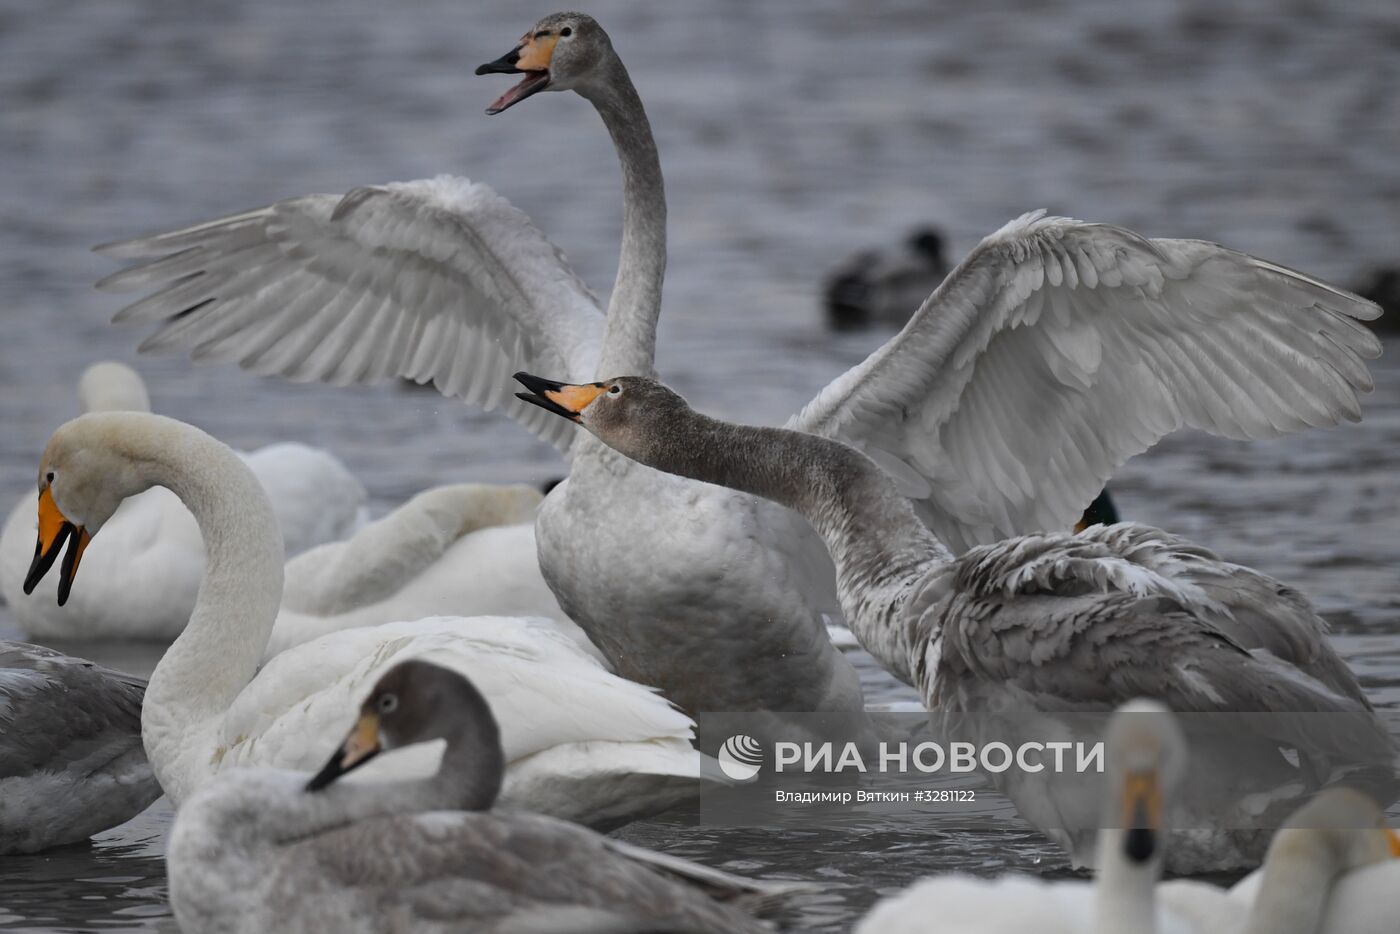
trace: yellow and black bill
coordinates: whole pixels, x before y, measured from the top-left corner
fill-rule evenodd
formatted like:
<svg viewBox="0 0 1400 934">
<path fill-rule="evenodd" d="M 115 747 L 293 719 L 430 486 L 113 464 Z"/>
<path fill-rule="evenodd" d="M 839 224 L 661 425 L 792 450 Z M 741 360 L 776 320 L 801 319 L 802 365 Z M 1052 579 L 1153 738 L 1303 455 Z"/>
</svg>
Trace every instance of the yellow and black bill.
<svg viewBox="0 0 1400 934">
<path fill-rule="evenodd" d="M 344 741 L 321 770 L 308 783 L 305 790 L 313 792 L 323 789 L 342 776 L 371 760 L 382 751 L 378 715 L 371 711 L 362 712 L 356 723 Z"/>
<path fill-rule="evenodd" d="M 518 371 L 513 377 L 530 392 L 516 393 L 515 397 L 575 422 L 579 422 L 581 411 L 607 390 L 605 383 L 569 384 Z"/>
<path fill-rule="evenodd" d="M 1147 863 L 1159 853 L 1161 844 L 1162 812 L 1162 799 L 1159 778 L 1154 770 L 1129 772 L 1125 777 L 1122 797 L 1123 805 L 1123 843 L 1125 855 L 1134 863 Z"/>
<path fill-rule="evenodd" d="M 61 567 L 57 598 L 58 606 L 66 604 L 82 556 L 92 536 L 82 527 L 67 519 L 56 505 L 51 487 L 45 487 L 40 494 L 38 502 L 38 535 L 33 559 L 23 584 L 23 593 L 30 594 L 55 563 L 66 541 L 68 545 Z"/>
<path fill-rule="evenodd" d="M 550 82 L 549 66 L 558 37 L 552 34 L 536 33 L 524 37 L 512 51 L 494 61 L 479 66 L 475 71 L 476 75 L 499 73 L 526 75 L 522 81 L 509 89 L 486 109 L 487 115 L 494 115 L 547 88 Z"/>
</svg>

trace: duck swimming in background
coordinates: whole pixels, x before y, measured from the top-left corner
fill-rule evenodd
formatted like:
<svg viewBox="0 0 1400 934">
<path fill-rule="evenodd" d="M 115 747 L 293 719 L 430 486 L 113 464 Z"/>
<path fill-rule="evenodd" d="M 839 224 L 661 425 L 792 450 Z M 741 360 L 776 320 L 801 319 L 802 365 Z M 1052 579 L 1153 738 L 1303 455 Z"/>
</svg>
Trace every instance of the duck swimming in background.
<svg viewBox="0 0 1400 934">
<path fill-rule="evenodd" d="M 936 289 L 952 268 L 945 255 L 945 242 L 942 233 L 934 227 L 922 227 L 911 232 L 898 250 L 864 250 L 847 259 L 828 279 L 824 288 L 824 302 L 827 324 L 832 330 L 847 331 L 868 328 L 873 326 L 902 327 L 929 294 Z"/>
<path fill-rule="evenodd" d="M 934 718 L 947 724 L 965 713 L 1018 710 L 1056 724 L 1055 714 L 1107 710 L 1140 694 L 1167 704 L 1176 712 L 1332 713 L 1327 730 L 1309 730 L 1307 717 L 1261 716 L 1253 742 L 1236 735 L 1218 748 L 1200 750 L 1196 767 L 1218 779 L 1184 798 L 1192 828 L 1222 828 L 1175 840 L 1167 863 L 1175 873 L 1258 865 L 1265 841 L 1259 834 L 1225 832 L 1224 828 L 1259 826 L 1257 814 L 1235 815 L 1234 808 L 1258 808 L 1261 796 L 1291 810 L 1299 791 L 1358 768 L 1392 769 L 1396 748 L 1350 672 L 1326 639 L 1326 625 L 1301 594 L 1256 571 L 1222 561 L 1206 549 L 1157 529 L 1133 523 L 1017 537 L 954 556 L 931 533 L 885 471 L 863 454 L 839 441 L 789 430 L 736 425 L 698 414 L 670 389 L 650 378 L 628 377 L 571 385 L 521 373 L 522 398 L 581 426 L 606 444 L 648 466 L 774 500 L 800 512 L 823 537 L 835 563 L 843 610 L 859 642 L 893 675 L 918 688 Z M 1099 803 L 1081 782 L 1038 777 L 1013 770 L 994 777 L 1024 817 L 1066 849 L 1076 865 L 1092 865 Z M 1296 766 L 1282 752 L 1296 750 Z"/>
<path fill-rule="evenodd" d="M 0 854 L 33 853 L 57 846 L 78 843 L 136 816 L 160 796 L 161 790 L 142 746 L 140 723 L 142 698 L 147 683 L 142 679 L 41 647 L 17 642 L 0 642 Z"/>
<path fill-rule="evenodd" d="M 101 252 L 139 263 L 104 279 L 103 289 L 156 290 L 117 313 L 115 321 L 154 327 L 142 348 L 237 364 L 257 373 L 342 384 L 408 376 L 468 403 L 501 410 L 561 448 L 571 460 L 569 479 L 547 495 L 535 525 L 540 569 L 563 609 L 624 677 L 658 687 L 685 711 L 865 711 L 858 676 L 827 636 L 826 623 L 840 614 L 832 561 L 808 524 L 788 510 L 752 496 L 649 471 L 508 395 L 506 374 L 522 367 L 582 382 L 619 373 L 652 374 L 666 256 L 666 203 L 659 156 L 640 97 L 608 34 L 590 16 L 561 12 L 538 21 L 506 55 L 477 69 L 520 77 L 487 111 L 503 112 L 547 91 L 573 91 L 593 103 L 612 137 L 623 172 L 622 234 L 618 270 L 606 311 L 528 218 L 483 184 L 447 177 L 296 198 L 171 232 L 108 245 Z M 894 477 L 926 527 L 953 552 L 1038 530 L 1069 528 L 1119 465 L 1177 428 L 1192 427 L 1235 439 L 1259 439 L 1360 418 L 1359 396 L 1373 385 L 1365 364 L 1380 345 L 1360 322 L 1376 316 L 1374 305 L 1303 274 L 1205 241 L 1147 238 L 1126 229 L 1034 213 L 1013 220 L 983 240 L 920 305 L 900 333 L 826 386 L 787 425 L 855 445 Z M 558 144 L 533 120 L 519 145 Z"/>
<path fill-rule="evenodd" d="M 127 501 L 106 526 L 102 541 L 83 552 L 85 587 L 62 602 L 57 600 L 57 582 L 41 583 L 32 594 L 21 587 L 33 555 L 36 504 L 33 493 L 20 498 L 0 533 L 0 590 L 22 630 L 37 639 L 129 638 L 172 641 L 189 619 L 203 570 L 203 543 L 194 519 L 171 492 L 157 487 Z M 367 495 L 363 487 L 333 454 L 298 443 L 279 443 L 243 456 L 269 495 L 290 555 L 344 536 L 362 522 Z M 101 362 L 86 369 L 78 385 L 83 412 L 152 411 L 146 384 L 135 370 L 118 362 Z"/>
<path fill-rule="evenodd" d="M 57 429 L 46 448 L 39 469 L 39 534 L 27 586 L 31 588 L 63 557 L 58 573 L 60 593 L 75 587 L 84 568 L 87 543 L 99 540 L 124 499 L 158 485 L 167 488 L 192 512 L 209 554 L 189 623 L 160 659 L 149 681 L 141 713 L 143 743 L 162 788 L 177 806 L 222 771 L 246 764 L 298 769 L 314 768 L 315 742 L 343 712 L 347 697 L 358 696 L 396 662 L 422 657 L 466 674 L 491 697 L 501 723 L 508 765 L 503 802 L 607 828 L 693 797 L 700 785 L 701 758 L 691 746 L 694 723 L 651 689 L 615 676 L 548 621 L 499 617 L 435 617 L 336 631 L 284 651 L 259 667 L 281 602 L 284 570 L 282 541 L 268 496 L 247 464 L 225 445 L 193 426 L 149 413 L 109 412 L 84 415 Z M 396 777 L 419 777 L 436 770 L 440 747 L 422 746 L 369 768 Z"/>
<path fill-rule="evenodd" d="M 778 889 L 613 840 L 576 825 L 536 814 L 494 809 L 506 767 L 499 729 L 487 699 L 462 673 L 413 659 L 384 670 L 373 684 L 346 739 L 314 777 L 302 772 L 240 769 L 226 772 L 183 804 L 171 833 L 168 854 L 171 906 L 183 930 L 234 932 L 516 931 L 521 932 L 693 932 L 697 934 L 741 934 L 771 930 L 742 910 L 743 900 Z M 403 746 L 445 740 L 441 763 L 433 775 L 413 781 L 349 782 L 343 777 L 380 755 L 391 760 Z"/>
</svg>

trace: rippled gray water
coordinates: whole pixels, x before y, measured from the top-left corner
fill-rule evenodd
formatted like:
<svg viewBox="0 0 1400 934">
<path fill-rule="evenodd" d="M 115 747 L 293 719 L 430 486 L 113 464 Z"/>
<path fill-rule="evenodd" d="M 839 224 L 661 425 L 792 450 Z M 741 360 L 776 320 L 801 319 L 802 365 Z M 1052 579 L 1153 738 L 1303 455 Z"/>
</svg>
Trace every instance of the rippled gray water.
<svg viewBox="0 0 1400 934">
<path fill-rule="evenodd" d="M 751 420 L 779 421 L 880 340 L 878 334 L 832 340 L 821 330 L 816 298 L 822 273 L 854 248 L 892 240 L 921 220 L 945 226 L 959 254 L 1012 216 L 1036 207 L 1129 225 L 1147 234 L 1211 238 L 1343 282 L 1400 252 L 1400 13 L 1394 2 L 994 2 L 980 5 L 824 0 L 634 4 L 613 0 L 588 5 L 613 35 L 652 113 L 671 195 L 672 257 L 660 336 L 660 370 L 702 408 Z M 86 251 L 92 243 L 246 208 L 284 196 L 453 171 L 489 182 L 535 218 L 597 289 L 612 281 L 621 187 L 609 143 L 591 110 L 570 95 L 546 95 L 495 119 L 480 113 L 506 81 L 470 77 L 474 65 L 503 53 L 548 3 L 428 1 L 402 6 L 362 0 L 245 0 L 237 4 L 12 0 L 0 8 L 0 488 L 7 507 L 29 485 L 46 435 L 75 411 L 73 383 L 85 364 L 109 356 L 139 363 L 160 411 L 197 423 L 239 448 L 294 438 L 333 448 L 365 481 L 380 511 L 427 485 L 457 480 L 538 480 L 559 471 L 556 455 L 511 424 L 416 391 L 303 387 L 175 361 L 134 360 L 137 335 L 105 324 L 117 304 L 89 289 L 112 266 Z M 1378 705 L 1400 708 L 1400 501 L 1400 363 L 1382 358 L 1363 424 L 1255 447 L 1181 434 L 1125 467 L 1114 488 L 1124 513 L 1192 537 L 1307 590 L 1335 624 L 1337 643 Z M 806 929 L 841 930 L 878 895 L 934 870 L 1063 870 L 1064 862 L 1031 832 L 950 836 L 925 827 L 872 825 L 865 833 L 711 831 L 674 819 L 629 828 L 628 837 L 737 870 L 822 881 L 795 919 Z M 0 861 L 0 929 L 40 931 L 153 929 L 165 914 L 161 843 L 171 813 L 163 804 L 88 848 Z M 63 648 L 147 670 L 157 654 L 147 647 L 75 645 Z M 872 701 L 910 696 L 868 663 L 864 669 Z M 18 635 L 0 607 L 0 637 Z"/>
</svg>

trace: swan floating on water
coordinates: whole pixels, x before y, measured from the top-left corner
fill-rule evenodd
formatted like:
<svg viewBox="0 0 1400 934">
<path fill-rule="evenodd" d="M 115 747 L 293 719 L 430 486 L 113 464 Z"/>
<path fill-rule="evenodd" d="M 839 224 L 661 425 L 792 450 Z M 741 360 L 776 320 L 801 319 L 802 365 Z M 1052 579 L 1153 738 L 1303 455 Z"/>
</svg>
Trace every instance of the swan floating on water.
<svg viewBox="0 0 1400 934">
<path fill-rule="evenodd" d="M 1184 739 L 1165 707 L 1141 700 L 1122 706 L 1110 722 L 1107 736 L 1109 793 L 1098 848 L 1102 856 L 1096 881 L 1051 881 L 1023 875 L 1004 875 L 991 880 L 956 874 L 928 879 L 876 905 L 857 929 L 855 934 L 1022 934 L 1027 931 L 1063 934 L 1378 934 L 1393 929 L 1400 898 L 1400 841 L 1381 824 L 1382 811 L 1366 796 L 1347 788 L 1328 788 L 1303 807 L 1274 835 L 1264 867 L 1230 892 L 1196 880 L 1159 883 L 1168 828 L 1187 764 Z"/>
<path fill-rule="evenodd" d="M 146 691 L 142 714 L 142 738 L 161 786 L 177 806 L 222 770 L 242 765 L 313 769 L 316 739 L 337 721 L 348 697 L 358 695 L 396 662 L 421 657 L 469 675 L 491 697 L 502 726 L 509 768 L 502 801 L 601 826 L 613 826 L 695 795 L 702 761 L 691 745 L 694 723 L 651 689 L 616 677 L 548 622 L 496 617 L 436 618 L 336 631 L 281 653 L 258 670 L 282 598 L 283 547 L 268 497 L 247 465 L 229 448 L 195 427 L 148 413 L 114 412 L 87 414 L 61 427 L 51 438 L 40 465 L 39 534 L 29 585 L 48 572 L 68 543 L 59 574 L 59 592 L 71 589 L 82 568 L 84 551 L 125 499 L 158 485 L 168 488 L 194 514 L 209 554 L 190 622 L 157 663 Z M 435 770 L 440 748 L 422 747 L 369 768 L 395 777 Z"/>
<path fill-rule="evenodd" d="M 601 658 L 582 631 L 563 614 L 539 571 L 533 522 L 542 495 L 531 487 L 461 484 L 438 487 L 419 494 L 385 517 L 365 525 L 347 540 L 322 545 L 291 559 L 286 566 L 282 603 L 266 651 L 267 658 L 329 632 L 395 621 L 445 615 L 472 616 L 519 616 L 551 619 L 584 650 Z"/>
<path fill-rule="evenodd" d="M 1174 873 L 1257 865 L 1263 853 L 1263 832 L 1225 830 L 1258 825 L 1254 809 L 1261 795 L 1290 810 L 1307 788 L 1355 769 L 1379 769 L 1393 783 L 1397 749 L 1353 676 L 1326 639 L 1326 625 L 1301 594 L 1254 570 L 1222 561 L 1206 549 L 1157 529 L 1133 523 L 1013 538 L 954 556 L 932 534 L 886 472 L 867 456 L 839 441 L 789 430 L 736 425 L 700 415 L 663 384 L 636 376 L 574 386 L 520 373 L 521 398 L 585 428 L 595 437 L 647 466 L 778 501 L 807 517 L 831 551 L 846 619 L 862 645 L 892 674 L 919 689 L 934 719 L 947 723 L 967 714 L 1015 712 L 1018 722 L 1052 728 L 1063 714 L 1106 710 L 1137 695 L 1152 697 L 1179 712 L 1256 712 L 1252 737 L 1238 731 L 1197 754 L 1196 767 L 1215 781 L 1182 797 L 1193 833 L 1177 835 L 1168 859 Z M 1055 778 L 1012 771 L 993 777 L 1025 818 L 1065 848 L 1076 865 L 1092 865 L 1099 803 L 1080 775 Z M 966 732 L 1005 730 L 1009 720 L 970 717 Z M 1332 713 L 1325 729 L 1287 713 Z M 1281 750 L 1297 750 L 1294 763 Z"/>
<path fill-rule="evenodd" d="M 141 743 L 140 716 L 145 680 L 38 646 L 0 640 L 0 855 L 37 852 L 56 846 L 77 843 L 135 817 L 162 794 Z"/>
<path fill-rule="evenodd" d="M 1384 813 L 1369 796 L 1347 787 L 1327 788 L 1292 815 L 1274 835 L 1262 867 L 1227 891 L 1201 882 L 1182 880 L 1161 884 L 1158 893 L 1163 903 L 1196 920 L 1202 931 L 1248 934 L 1377 934 L 1394 929 L 1400 906 L 1400 838 L 1384 824 Z"/>
<path fill-rule="evenodd" d="M 203 570 L 203 544 L 193 517 L 168 490 L 155 488 L 125 502 L 105 527 L 103 539 L 84 551 L 84 586 L 61 606 L 56 599 L 56 581 L 41 583 L 31 595 L 20 587 L 33 555 L 36 504 L 33 493 L 20 498 L 0 533 L 0 590 L 20 627 L 34 639 L 131 638 L 170 641 L 188 621 Z M 278 443 L 243 456 L 270 496 L 289 555 L 343 537 L 362 522 L 367 494 L 357 479 L 330 453 L 298 443 Z M 86 369 L 78 384 L 82 411 L 152 411 L 147 388 L 136 370 L 117 362 L 101 362 Z"/>
<path fill-rule="evenodd" d="M 1139 701 L 1122 705 L 1110 720 L 1106 737 L 1108 790 L 1101 810 L 1098 851 L 1102 854 L 1096 881 L 1051 881 L 1026 875 L 1003 875 L 991 880 L 957 873 L 926 879 L 877 904 L 856 929 L 856 934 L 1022 934 L 1031 930 L 1040 934 L 1207 934 L 1200 928 L 1156 901 L 1155 894 L 1168 845 L 1166 819 L 1186 768 L 1186 742 L 1170 713 L 1158 703 Z"/>
<path fill-rule="evenodd" d="M 685 932 L 731 934 L 772 930 L 743 911 L 744 900 L 786 887 L 761 884 L 613 840 L 578 826 L 540 815 L 493 809 L 507 766 L 492 705 L 461 672 L 412 659 L 381 672 L 361 704 L 343 706 L 342 713 L 358 708 L 358 717 L 344 742 L 310 781 L 306 772 L 239 769 L 226 772 L 184 802 L 171 833 L 168 853 L 171 905 L 183 930 L 246 932 L 500 931 Z M 389 761 L 406 745 L 446 740 L 440 766 L 429 778 L 352 784 L 341 777 L 381 754 Z"/>
<path fill-rule="evenodd" d="M 536 526 L 541 570 L 562 607 L 624 677 L 657 686 L 686 711 L 857 711 L 864 708 L 856 672 L 826 636 L 825 621 L 840 614 L 831 560 L 806 522 L 767 501 L 646 470 L 508 396 L 506 376 L 520 367 L 580 381 L 623 373 L 651 375 L 666 253 L 666 206 L 659 158 L 640 97 L 606 33 L 588 16 L 568 12 L 541 19 L 506 56 L 478 70 L 523 75 L 489 110 L 497 113 L 543 91 L 573 90 L 595 105 L 615 144 L 623 175 L 623 229 L 617 276 L 605 314 L 559 253 L 520 211 L 484 185 L 449 177 L 301 197 L 168 233 L 100 247 L 107 255 L 143 262 L 103 279 L 103 289 L 157 291 L 116 313 L 116 322 L 156 326 L 142 348 L 237 364 L 257 373 L 342 384 L 409 376 L 471 404 L 502 410 L 565 451 L 572 463 L 569 480 L 547 495 Z M 1374 305 L 1303 274 L 1205 241 L 1148 239 L 1122 228 L 1036 214 L 1016 219 L 984 240 L 926 300 L 899 334 L 821 391 L 787 426 L 843 440 L 865 452 L 893 476 L 925 525 L 954 553 L 1016 535 L 1070 527 L 1117 467 L 1173 430 L 1189 426 L 1234 439 L 1260 439 L 1359 418 L 1359 396 L 1373 385 L 1365 364 L 1380 345 L 1360 322 L 1376 316 Z"/>
</svg>

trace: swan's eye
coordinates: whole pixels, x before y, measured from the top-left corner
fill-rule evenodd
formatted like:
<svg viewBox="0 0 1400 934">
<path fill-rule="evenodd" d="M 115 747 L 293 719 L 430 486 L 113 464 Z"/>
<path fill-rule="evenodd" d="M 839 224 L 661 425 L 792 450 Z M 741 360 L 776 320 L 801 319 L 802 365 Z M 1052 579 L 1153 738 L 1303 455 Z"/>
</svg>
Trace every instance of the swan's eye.
<svg viewBox="0 0 1400 934">
<path fill-rule="evenodd" d="M 565 37 L 569 37 L 572 33 L 572 28 L 565 26 L 560 31 L 560 36 Z"/>
<path fill-rule="evenodd" d="M 51 471 L 46 474 L 46 481 L 51 484 L 55 478 L 55 473 Z"/>
<path fill-rule="evenodd" d="M 620 385 L 615 384 L 608 389 L 609 394 L 616 395 L 621 393 L 621 389 Z"/>
<path fill-rule="evenodd" d="M 378 703 L 379 711 L 384 714 L 394 713 L 398 706 L 398 697 L 394 694 L 385 694 L 380 699 Z"/>
</svg>

